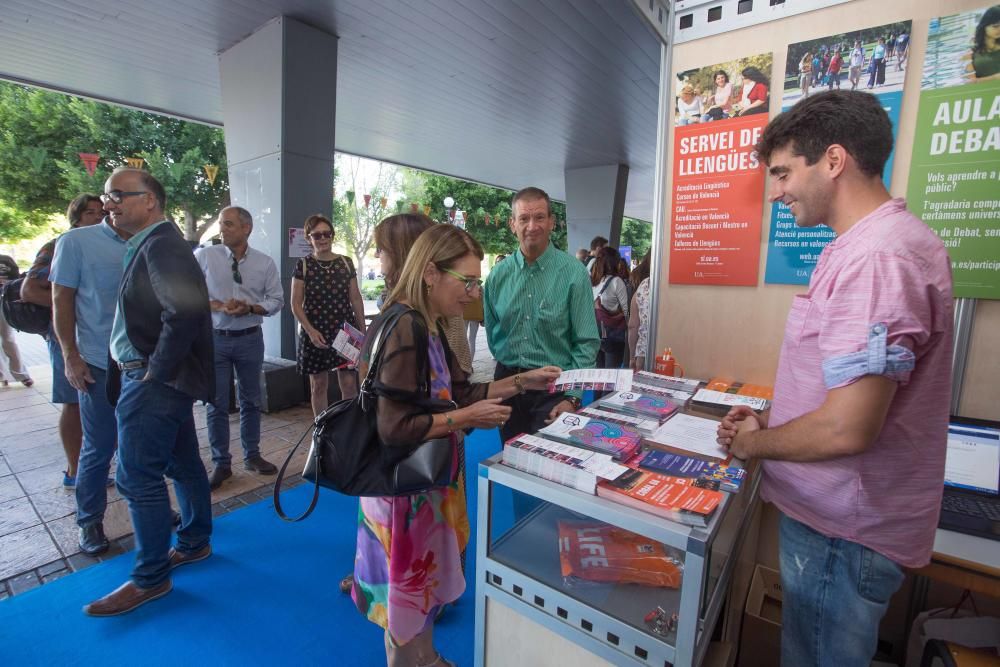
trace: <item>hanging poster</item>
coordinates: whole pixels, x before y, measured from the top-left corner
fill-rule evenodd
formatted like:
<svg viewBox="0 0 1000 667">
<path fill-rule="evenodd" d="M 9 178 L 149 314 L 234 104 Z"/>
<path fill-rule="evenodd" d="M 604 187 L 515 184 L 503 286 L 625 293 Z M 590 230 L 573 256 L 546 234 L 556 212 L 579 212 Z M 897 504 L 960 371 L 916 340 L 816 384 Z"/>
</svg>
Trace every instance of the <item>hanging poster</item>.
<svg viewBox="0 0 1000 667">
<path fill-rule="evenodd" d="M 908 66 L 911 20 L 842 33 L 789 45 L 786 62 L 782 111 L 786 111 L 803 98 L 821 92 L 836 89 L 870 91 L 880 100 L 892 123 L 894 139 L 897 132 L 906 66 Z M 774 203 L 771 210 L 765 282 L 775 284 L 807 284 L 822 251 L 835 235 L 831 229 L 823 225 L 810 228 L 797 228 L 794 217 L 784 204 Z M 892 171 L 893 157 L 891 153 L 883 172 L 883 180 L 888 188 Z"/>
<path fill-rule="evenodd" d="M 314 251 L 305 233 L 304 228 L 288 228 L 288 256 L 292 258 L 304 257 L 309 255 Z"/>
<path fill-rule="evenodd" d="M 1000 4 L 980 10 L 931 19 L 907 194 L 908 207 L 937 233 L 948 249 L 952 262 L 955 297 L 1000 299 Z"/>
<path fill-rule="evenodd" d="M 752 286 L 758 283 L 758 273 L 764 174 L 757 161 L 754 147 L 768 121 L 773 55 L 769 53 L 681 72 L 677 76 L 677 107 L 673 145 L 673 183 L 669 277 L 670 284 L 691 284 Z"/>
</svg>

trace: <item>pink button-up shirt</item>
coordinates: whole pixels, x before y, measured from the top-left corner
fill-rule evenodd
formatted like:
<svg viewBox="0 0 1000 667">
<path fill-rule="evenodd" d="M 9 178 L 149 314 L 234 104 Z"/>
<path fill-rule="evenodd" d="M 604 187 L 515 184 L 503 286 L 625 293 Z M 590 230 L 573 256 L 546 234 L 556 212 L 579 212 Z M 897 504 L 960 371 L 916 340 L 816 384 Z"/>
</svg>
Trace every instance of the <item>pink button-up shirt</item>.
<svg viewBox="0 0 1000 667">
<path fill-rule="evenodd" d="M 941 241 L 923 222 L 906 210 L 903 199 L 889 200 L 824 248 L 805 295 L 796 296 L 789 314 L 779 362 L 770 424 L 773 428 L 819 408 L 829 390 L 847 385 L 866 375 L 882 375 L 897 381 L 898 387 L 880 435 L 864 453 L 819 462 L 804 463 L 764 461 L 762 495 L 784 513 L 827 536 L 860 543 L 907 567 L 919 567 L 930 560 L 942 492 L 951 387 L 950 377 L 953 329 L 951 263 Z"/>
</svg>

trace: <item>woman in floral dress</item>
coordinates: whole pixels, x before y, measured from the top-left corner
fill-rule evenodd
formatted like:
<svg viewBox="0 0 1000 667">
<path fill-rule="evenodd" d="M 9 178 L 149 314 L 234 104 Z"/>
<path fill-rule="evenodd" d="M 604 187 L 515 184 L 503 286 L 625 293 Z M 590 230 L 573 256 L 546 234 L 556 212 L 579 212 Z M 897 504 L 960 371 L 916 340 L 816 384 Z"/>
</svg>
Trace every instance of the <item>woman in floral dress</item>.
<svg viewBox="0 0 1000 667">
<path fill-rule="evenodd" d="M 379 436 L 386 446 L 408 446 L 434 438 L 450 437 L 455 447 L 462 447 L 463 428 L 495 428 L 506 421 L 511 409 L 500 402 L 526 389 L 543 389 L 559 375 L 560 368 L 547 367 L 492 383 L 471 384 L 448 347 L 439 323 L 446 318 L 456 316 L 481 292 L 480 263 L 484 254 L 478 243 L 464 231 L 450 225 L 436 225 L 421 234 L 406 259 L 398 284 L 387 298 L 382 312 L 370 329 L 377 330 L 383 318 L 404 311 L 385 340 L 377 380 L 397 391 L 419 395 L 418 367 L 429 368 L 429 387 L 424 390 L 432 397 L 456 402 L 455 410 L 436 414 L 424 411 L 410 401 L 397 401 L 379 395 L 376 410 Z M 352 596 L 359 610 L 370 620 L 384 628 L 388 667 L 422 667 L 453 664 L 440 656 L 433 645 L 433 624 L 438 609 L 460 597 L 465 588 L 459 556 L 468 541 L 470 532 L 464 496 L 457 474 L 457 450 L 451 485 L 407 496 L 361 498 Z M 362 373 L 367 372 L 367 363 L 362 363 Z M 366 345 L 365 360 L 371 351 Z"/>
</svg>

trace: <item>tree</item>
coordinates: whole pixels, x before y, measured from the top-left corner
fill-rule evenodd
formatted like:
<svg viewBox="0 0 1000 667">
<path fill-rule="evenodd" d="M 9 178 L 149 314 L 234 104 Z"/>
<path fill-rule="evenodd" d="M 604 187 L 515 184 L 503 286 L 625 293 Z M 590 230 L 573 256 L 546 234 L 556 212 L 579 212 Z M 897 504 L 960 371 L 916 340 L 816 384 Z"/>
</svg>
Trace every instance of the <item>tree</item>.
<svg viewBox="0 0 1000 667">
<path fill-rule="evenodd" d="M 449 196 L 455 200 L 454 209 L 466 212 L 466 229 L 482 246 L 487 254 L 511 254 L 518 248 L 518 242 L 508 225 L 511 214 L 510 201 L 513 195 L 513 191 L 436 174 L 425 174 L 423 180 L 423 201 L 431 206 L 431 217 L 442 221 L 449 220 L 449 214 L 444 205 L 444 199 Z M 566 217 L 564 204 L 553 201 L 552 208 L 557 221 L 551 237 L 554 246 L 565 250 L 567 241 L 565 223 Z"/>
<path fill-rule="evenodd" d="M 338 153 L 335 157 L 335 174 L 336 192 L 343 197 L 334 197 L 334 225 L 337 235 L 345 243 L 355 260 L 358 274 L 364 275 L 364 258 L 374 244 L 374 228 L 381 220 L 395 212 L 394 196 L 398 190 L 401 168 L 390 164 Z M 365 201 L 366 194 L 370 198 Z"/>
<path fill-rule="evenodd" d="M 0 239 L 31 238 L 51 216 L 64 213 L 68 202 L 80 192 L 99 192 L 113 168 L 127 165 L 129 158 L 142 157 L 148 170 L 162 182 L 167 193 L 168 218 L 180 217 L 186 239 L 197 241 L 220 209 L 229 203 L 228 181 L 223 133 L 220 129 L 12 84 L 0 83 L 0 150 L 5 158 L 0 164 L 0 221 Z M 80 158 L 80 153 L 99 153 L 100 159 L 93 175 L 88 174 Z M 209 183 L 204 168 L 206 164 L 220 167 L 214 185 Z"/>
<path fill-rule="evenodd" d="M 650 249 L 652 240 L 652 224 L 633 218 L 623 217 L 620 241 L 620 246 L 632 246 L 632 257 L 640 261 Z"/>
</svg>

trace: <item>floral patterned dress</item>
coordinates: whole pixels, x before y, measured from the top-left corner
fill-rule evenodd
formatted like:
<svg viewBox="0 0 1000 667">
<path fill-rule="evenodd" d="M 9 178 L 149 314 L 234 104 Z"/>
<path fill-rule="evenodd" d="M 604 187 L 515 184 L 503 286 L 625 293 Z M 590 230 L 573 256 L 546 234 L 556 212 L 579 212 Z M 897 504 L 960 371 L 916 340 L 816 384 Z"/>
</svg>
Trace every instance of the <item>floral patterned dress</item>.
<svg viewBox="0 0 1000 667">
<path fill-rule="evenodd" d="M 452 477 L 455 481 L 447 487 L 413 495 L 396 497 L 361 497 L 360 503 L 353 591 L 352 596 L 358 608 L 368 619 L 386 629 L 396 644 L 405 644 L 431 627 L 440 607 L 457 599 L 466 589 L 459 555 L 467 544 L 470 534 L 464 491 L 455 468 Z M 452 373 L 456 368 L 450 365 L 439 336 L 429 335 L 430 395 L 445 400 L 453 400 Z M 459 447 L 458 437 L 452 435 L 454 444 Z M 383 367 L 391 365 L 384 356 Z M 463 379 L 462 387 L 470 387 Z"/>
</svg>

